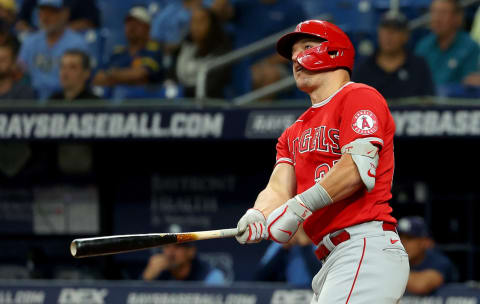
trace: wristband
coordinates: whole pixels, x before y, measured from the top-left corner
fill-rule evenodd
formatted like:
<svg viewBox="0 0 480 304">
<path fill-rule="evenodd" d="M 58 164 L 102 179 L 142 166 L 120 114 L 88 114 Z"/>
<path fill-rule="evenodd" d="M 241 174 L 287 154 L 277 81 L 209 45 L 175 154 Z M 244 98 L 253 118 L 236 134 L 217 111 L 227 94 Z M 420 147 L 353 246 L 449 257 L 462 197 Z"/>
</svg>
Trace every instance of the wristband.
<svg viewBox="0 0 480 304">
<path fill-rule="evenodd" d="M 323 208 L 333 203 L 332 199 L 325 189 L 319 183 L 315 183 L 315 185 L 301 193 L 297 195 L 302 203 L 303 202 L 312 212 L 319 209 Z"/>
</svg>

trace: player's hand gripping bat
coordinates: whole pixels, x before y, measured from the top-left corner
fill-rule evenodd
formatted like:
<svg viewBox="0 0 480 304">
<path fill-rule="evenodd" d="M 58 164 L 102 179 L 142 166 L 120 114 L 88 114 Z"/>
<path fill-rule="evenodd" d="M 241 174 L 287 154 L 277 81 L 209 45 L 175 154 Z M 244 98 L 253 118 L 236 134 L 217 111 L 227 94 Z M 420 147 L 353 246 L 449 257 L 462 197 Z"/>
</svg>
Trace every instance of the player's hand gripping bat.
<svg viewBox="0 0 480 304">
<path fill-rule="evenodd" d="M 205 231 L 178 233 L 159 233 L 109 236 L 77 239 L 73 240 L 70 246 L 70 250 L 73 257 L 79 258 L 115 254 L 146 249 L 169 244 L 176 244 L 200 240 L 233 237 L 239 233 L 236 227 L 229 229 L 225 229 Z"/>
</svg>

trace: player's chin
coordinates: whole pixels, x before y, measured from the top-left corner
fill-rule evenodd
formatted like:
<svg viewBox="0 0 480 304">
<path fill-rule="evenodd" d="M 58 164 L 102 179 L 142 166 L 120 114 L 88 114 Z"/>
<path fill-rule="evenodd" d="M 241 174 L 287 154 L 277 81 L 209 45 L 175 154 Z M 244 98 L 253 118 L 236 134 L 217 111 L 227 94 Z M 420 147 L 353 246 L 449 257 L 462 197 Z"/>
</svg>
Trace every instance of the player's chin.
<svg viewBox="0 0 480 304">
<path fill-rule="evenodd" d="M 310 88 L 309 81 L 303 77 L 298 78 L 296 77 L 295 76 L 296 84 L 297 88 L 302 91 L 307 93 L 310 92 Z"/>
</svg>

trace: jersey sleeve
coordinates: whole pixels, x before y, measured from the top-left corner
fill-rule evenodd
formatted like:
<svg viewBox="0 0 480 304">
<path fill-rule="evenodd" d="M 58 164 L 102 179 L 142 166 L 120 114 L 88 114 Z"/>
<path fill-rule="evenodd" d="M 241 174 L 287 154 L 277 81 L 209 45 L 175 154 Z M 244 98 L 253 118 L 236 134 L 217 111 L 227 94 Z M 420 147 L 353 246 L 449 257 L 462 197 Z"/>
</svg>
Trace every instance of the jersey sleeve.
<svg viewBox="0 0 480 304">
<path fill-rule="evenodd" d="M 389 123 L 391 116 L 385 100 L 379 93 L 372 89 L 368 88 L 360 88 L 350 91 L 345 99 L 341 115 L 340 130 L 340 148 L 359 138 L 366 138 L 373 144 L 378 146 L 379 148 L 383 147 L 384 141 L 384 137 L 389 127 Z"/>
<path fill-rule="evenodd" d="M 287 163 L 293 165 L 294 163 L 294 158 L 290 148 L 289 140 L 288 135 L 288 130 L 290 129 L 286 129 L 283 133 L 278 139 L 276 147 L 277 154 L 276 155 L 276 161 L 275 165 L 277 165 L 281 163 Z"/>
</svg>

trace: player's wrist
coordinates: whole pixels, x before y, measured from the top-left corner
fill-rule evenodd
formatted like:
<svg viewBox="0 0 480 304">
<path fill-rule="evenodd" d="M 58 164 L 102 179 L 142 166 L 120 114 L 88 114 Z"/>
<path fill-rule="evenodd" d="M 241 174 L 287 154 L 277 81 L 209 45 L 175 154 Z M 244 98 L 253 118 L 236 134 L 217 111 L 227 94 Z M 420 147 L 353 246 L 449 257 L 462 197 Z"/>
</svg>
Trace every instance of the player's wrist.
<svg viewBox="0 0 480 304">
<path fill-rule="evenodd" d="M 312 213 L 312 211 L 302 202 L 301 198 L 297 195 L 296 196 L 289 200 L 288 200 L 286 204 L 287 204 L 292 212 L 298 216 L 300 221 L 302 222 L 308 218 Z"/>
<path fill-rule="evenodd" d="M 316 182 L 312 187 L 297 195 L 298 199 L 310 210 L 313 212 L 320 209 L 325 207 L 333 203 L 333 202 L 330 196 L 323 186 Z"/>
</svg>

